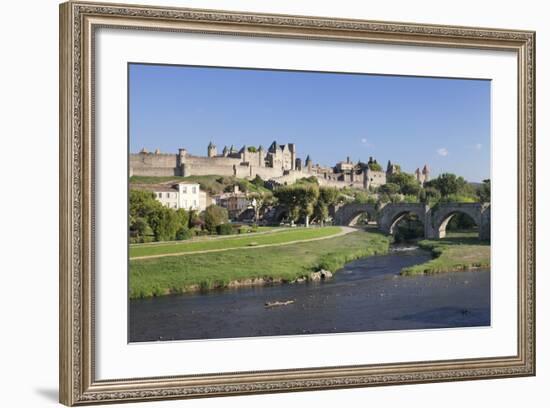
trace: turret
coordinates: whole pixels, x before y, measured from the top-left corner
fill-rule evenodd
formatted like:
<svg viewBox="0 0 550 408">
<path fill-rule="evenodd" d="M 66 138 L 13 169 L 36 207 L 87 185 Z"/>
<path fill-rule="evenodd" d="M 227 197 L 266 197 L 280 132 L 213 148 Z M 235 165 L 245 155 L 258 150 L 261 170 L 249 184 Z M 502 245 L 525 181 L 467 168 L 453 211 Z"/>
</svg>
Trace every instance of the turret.
<svg viewBox="0 0 550 408">
<path fill-rule="evenodd" d="M 429 176 L 430 171 L 429 170 L 428 166 L 425 164 L 422 171 L 422 174 L 426 176 Z"/>
<path fill-rule="evenodd" d="M 426 183 L 430 178 L 430 172 L 429 167 L 425 164 L 422 170 L 422 184 Z"/>
<path fill-rule="evenodd" d="M 217 156 L 217 149 L 215 145 L 211 142 L 210 142 L 207 149 L 207 154 L 209 158 Z"/>
<path fill-rule="evenodd" d="M 258 148 L 258 166 L 261 167 L 265 167 L 265 151 L 262 145 L 261 144 Z"/>
<path fill-rule="evenodd" d="M 289 150 L 291 154 L 291 169 L 294 170 L 296 169 L 295 163 L 296 159 L 296 147 L 294 143 L 289 143 L 288 146 Z"/>
<path fill-rule="evenodd" d="M 308 171 L 311 171 L 312 166 L 312 162 L 309 155 L 306 157 L 305 164 L 305 165 Z"/>
<path fill-rule="evenodd" d="M 417 181 L 422 182 L 421 179 L 421 172 L 419 168 L 418 167 L 415 171 L 415 174 Z"/>
<path fill-rule="evenodd" d="M 229 153 L 229 151 L 227 147 L 228 146 L 224 146 L 224 148 L 222 152 L 222 155 L 225 157 L 227 157 Z"/>
</svg>

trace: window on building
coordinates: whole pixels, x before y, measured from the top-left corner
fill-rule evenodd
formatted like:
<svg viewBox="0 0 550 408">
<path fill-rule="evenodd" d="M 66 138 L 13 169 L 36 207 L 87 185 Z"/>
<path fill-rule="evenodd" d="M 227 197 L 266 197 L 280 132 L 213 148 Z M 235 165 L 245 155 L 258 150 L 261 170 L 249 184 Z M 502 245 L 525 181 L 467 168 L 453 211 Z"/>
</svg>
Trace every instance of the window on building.
<svg viewBox="0 0 550 408">
<path fill-rule="evenodd" d="M 162 198 L 162 194 L 160 191 L 158 194 L 159 199 L 160 198 Z"/>
<path fill-rule="evenodd" d="M 167 194 L 167 198 L 170 198 L 170 194 L 169 191 Z"/>
<path fill-rule="evenodd" d="M 196 207 L 197 207 L 197 202 L 195 199 L 193 202 L 193 206 Z"/>
<path fill-rule="evenodd" d="M 196 186 L 193 186 L 192 189 L 192 193 L 195 194 L 196 194 Z"/>
<path fill-rule="evenodd" d="M 186 186 L 182 186 L 182 193 L 187 193 L 187 187 Z"/>
</svg>

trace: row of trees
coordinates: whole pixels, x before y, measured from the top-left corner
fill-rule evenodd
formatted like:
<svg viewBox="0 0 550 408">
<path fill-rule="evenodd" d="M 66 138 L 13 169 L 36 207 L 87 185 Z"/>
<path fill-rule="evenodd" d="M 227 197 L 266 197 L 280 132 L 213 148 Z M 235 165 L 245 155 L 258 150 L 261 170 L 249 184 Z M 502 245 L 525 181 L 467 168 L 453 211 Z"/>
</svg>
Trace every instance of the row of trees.
<svg viewBox="0 0 550 408">
<path fill-rule="evenodd" d="M 129 229 L 131 242 L 148 242 L 181 239 L 187 239 L 191 234 L 189 227 L 193 220 L 193 214 L 182 209 L 175 210 L 165 207 L 155 199 L 154 194 L 146 191 L 130 190 L 129 205 Z"/>
<path fill-rule="evenodd" d="M 162 205 L 151 192 L 138 190 L 130 190 L 129 205 L 129 222 L 130 242 L 135 243 L 177 240 L 187 239 L 202 231 L 212 234 L 219 233 L 228 233 L 221 226 L 228 222 L 228 214 L 226 209 L 212 204 L 201 214 L 195 211 L 187 211 L 183 209 L 172 209 Z"/>
<path fill-rule="evenodd" d="M 322 224 L 329 219 L 329 207 L 336 204 L 340 198 L 340 193 L 338 189 L 329 187 L 320 187 L 314 183 L 299 183 L 294 185 L 280 187 L 275 190 L 274 195 L 279 205 L 283 206 L 287 210 L 288 216 L 292 221 L 304 220 L 307 227 L 310 221 L 316 221 Z"/>
<path fill-rule="evenodd" d="M 467 182 L 464 178 L 451 173 L 445 173 L 440 175 L 436 178 L 427 182 L 422 186 L 412 174 L 405 173 L 401 173 L 389 175 L 386 184 L 379 187 L 374 191 L 376 195 L 359 192 L 355 194 L 355 201 L 360 202 L 370 202 L 374 203 L 379 202 L 397 202 L 401 201 L 410 202 L 421 202 L 429 204 L 434 204 L 438 202 L 490 202 L 490 180 L 484 180 L 482 184 L 477 186 Z"/>
</svg>

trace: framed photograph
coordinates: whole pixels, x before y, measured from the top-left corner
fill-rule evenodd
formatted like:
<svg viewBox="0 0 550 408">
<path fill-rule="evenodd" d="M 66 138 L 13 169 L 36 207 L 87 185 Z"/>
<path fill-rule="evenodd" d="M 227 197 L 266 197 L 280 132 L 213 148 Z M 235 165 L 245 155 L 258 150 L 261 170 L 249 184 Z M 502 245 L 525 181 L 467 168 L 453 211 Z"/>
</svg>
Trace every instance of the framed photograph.
<svg viewBox="0 0 550 408">
<path fill-rule="evenodd" d="M 535 375 L 535 32 L 525 31 L 126 5 L 69 2 L 60 5 L 60 402 L 71 405 L 525 376 Z"/>
</svg>

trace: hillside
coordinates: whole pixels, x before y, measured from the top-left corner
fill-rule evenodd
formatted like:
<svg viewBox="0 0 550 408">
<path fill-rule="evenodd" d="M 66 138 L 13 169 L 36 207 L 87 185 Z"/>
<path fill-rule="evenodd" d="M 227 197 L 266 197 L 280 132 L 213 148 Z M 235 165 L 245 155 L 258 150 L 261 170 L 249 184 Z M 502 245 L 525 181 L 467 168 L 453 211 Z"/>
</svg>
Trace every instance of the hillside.
<svg viewBox="0 0 550 408">
<path fill-rule="evenodd" d="M 265 192 L 270 191 L 260 182 L 254 182 L 244 179 L 237 178 L 232 176 L 204 175 L 206 176 L 193 176 L 183 177 L 175 176 L 165 177 L 143 176 L 134 176 L 130 177 L 130 188 L 134 185 L 154 184 L 158 185 L 162 184 L 167 185 L 180 182 L 190 182 L 199 183 L 201 190 L 208 192 L 211 195 L 219 194 L 230 189 L 235 185 L 238 185 L 240 190 L 244 192 Z"/>
</svg>

